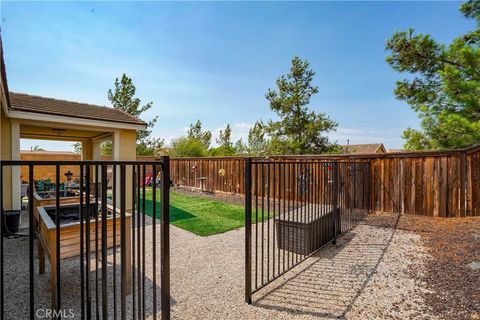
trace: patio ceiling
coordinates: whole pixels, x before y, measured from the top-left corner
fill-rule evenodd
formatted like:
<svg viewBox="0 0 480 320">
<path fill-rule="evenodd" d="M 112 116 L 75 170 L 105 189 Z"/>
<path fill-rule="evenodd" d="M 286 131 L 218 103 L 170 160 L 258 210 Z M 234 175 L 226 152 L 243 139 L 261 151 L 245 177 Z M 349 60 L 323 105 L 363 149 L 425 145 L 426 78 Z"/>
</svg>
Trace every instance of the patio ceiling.
<svg viewBox="0 0 480 320">
<path fill-rule="evenodd" d="M 50 124 L 46 126 L 39 126 L 28 124 L 20 124 L 20 137 L 26 139 L 72 141 L 85 141 L 89 139 L 98 140 L 102 140 L 111 137 L 112 133 L 111 131 L 99 130 L 83 130 L 79 129 L 75 126 L 71 127 L 63 125 L 54 124 Z"/>
</svg>

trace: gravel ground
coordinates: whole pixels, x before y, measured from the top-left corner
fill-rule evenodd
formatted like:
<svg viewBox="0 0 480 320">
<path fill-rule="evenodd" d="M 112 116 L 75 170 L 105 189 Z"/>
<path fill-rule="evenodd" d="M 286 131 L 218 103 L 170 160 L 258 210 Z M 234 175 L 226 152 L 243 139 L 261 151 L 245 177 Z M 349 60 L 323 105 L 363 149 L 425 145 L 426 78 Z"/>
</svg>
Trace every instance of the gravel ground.
<svg viewBox="0 0 480 320">
<path fill-rule="evenodd" d="M 437 271 L 440 263 L 433 250 L 426 248 L 427 238 L 415 226 L 409 217 L 401 218 L 397 229 L 394 228 L 396 220 L 392 215 L 373 215 L 340 238 L 336 246 L 329 246 L 255 294 L 253 305 L 244 304 L 244 255 L 243 251 L 244 233 L 242 229 L 208 237 L 201 237 L 171 226 L 171 290 L 172 318 L 177 319 L 298 319 L 320 318 L 369 319 L 448 319 L 448 313 L 441 313 L 430 299 L 438 295 L 439 285 L 431 281 L 432 263 L 436 262 Z M 26 238 L 5 240 L 6 280 L 5 284 L 7 319 L 26 319 L 28 304 L 28 242 Z M 79 303 L 79 270 L 78 259 L 62 260 L 62 287 L 64 291 L 63 306 L 75 308 L 77 316 Z M 49 307 L 49 274 L 48 262 L 46 275 L 36 275 L 36 307 Z M 146 269 L 146 293 L 149 302 L 153 284 L 152 271 Z M 146 228 L 147 248 L 151 245 L 152 226 Z M 152 318 L 152 302 L 146 303 L 146 318 Z M 112 272 L 113 252 L 109 254 L 109 271 Z M 152 258 L 147 249 L 147 266 L 151 264 Z M 131 312 L 131 294 L 128 299 L 127 309 Z M 474 298 L 477 291 L 470 291 L 469 297 Z M 473 299 L 470 303 L 474 309 L 475 303 Z M 471 319 L 476 319 L 471 309 Z"/>
<path fill-rule="evenodd" d="M 243 240 L 243 231 L 239 230 L 206 238 L 200 238 L 189 235 L 184 236 L 177 234 L 183 241 L 182 251 L 178 250 L 172 257 L 172 262 L 181 267 L 172 270 L 172 283 L 178 283 L 171 291 L 177 303 L 173 309 L 173 317 L 180 319 L 265 319 L 316 318 L 320 317 L 357 319 L 374 318 L 430 318 L 421 295 L 423 291 L 410 272 L 409 266 L 415 265 L 419 271 L 425 256 L 419 244 L 420 237 L 404 232 L 397 232 L 393 237 L 393 229 L 363 224 L 358 226 L 351 232 L 340 238 L 336 246 L 330 246 L 254 295 L 254 303 L 250 306 L 243 303 L 243 250 L 230 250 Z M 189 250 L 190 244 L 198 246 L 199 250 Z M 192 272 L 192 264 L 196 269 L 200 272 Z M 399 264 L 403 264 L 404 268 L 398 268 Z"/>
</svg>

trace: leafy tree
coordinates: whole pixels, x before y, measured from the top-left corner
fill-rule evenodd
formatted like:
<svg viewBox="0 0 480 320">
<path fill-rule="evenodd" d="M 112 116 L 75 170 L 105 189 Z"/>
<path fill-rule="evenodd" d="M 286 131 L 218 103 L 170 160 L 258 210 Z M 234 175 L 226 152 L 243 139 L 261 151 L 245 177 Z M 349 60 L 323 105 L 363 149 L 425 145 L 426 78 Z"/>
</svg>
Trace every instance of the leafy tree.
<svg viewBox="0 0 480 320">
<path fill-rule="evenodd" d="M 243 139 L 239 138 L 241 139 L 237 140 L 234 146 L 235 154 L 238 155 L 244 155 L 248 154 L 248 147 L 243 141 Z"/>
<path fill-rule="evenodd" d="M 236 152 L 235 148 L 232 143 L 231 139 L 231 135 L 232 131 L 230 126 L 228 123 L 227 126 L 224 130 L 220 130 L 219 135 L 219 136 L 216 141 L 219 146 L 210 150 L 210 154 L 213 156 L 232 156 L 236 154 Z"/>
<path fill-rule="evenodd" d="M 146 105 L 141 105 L 141 100 L 137 97 L 135 97 L 136 89 L 131 78 L 130 78 L 124 73 L 120 79 L 116 77 L 113 91 L 112 89 L 108 90 L 108 98 L 112 104 L 113 107 L 136 117 L 140 117 L 140 115 L 152 108 L 153 103 L 149 101 Z M 147 127 L 145 130 L 137 131 L 137 154 L 142 155 L 154 155 L 160 150 L 164 143 L 163 139 L 151 137 L 152 129 L 157 121 L 158 117 L 157 116 L 147 123 Z M 102 150 L 107 154 L 111 154 L 111 141 L 107 141 L 102 144 Z"/>
<path fill-rule="evenodd" d="M 172 148 L 169 153 L 171 157 L 200 157 L 208 155 L 208 151 L 205 147 L 203 143 L 199 140 L 195 138 L 183 137 L 177 139 L 172 142 Z"/>
<path fill-rule="evenodd" d="M 281 120 L 275 121 L 271 119 L 265 127 L 266 131 L 270 137 L 270 152 L 278 154 L 315 154 L 329 152 L 333 146 L 323 134 L 335 129 L 338 124 L 323 113 L 317 113 L 309 109 L 310 98 L 318 92 L 318 87 L 311 85 L 315 72 L 311 69 L 307 60 L 303 61 L 298 57 L 293 57 L 291 68 L 289 73 L 280 77 L 276 82 L 277 90 L 269 89 L 265 97 L 269 101 L 270 107 L 278 116 Z"/>
<path fill-rule="evenodd" d="M 72 146 L 74 150 L 75 153 L 82 153 L 82 144 L 79 142 L 77 142 L 72 145 Z"/>
<path fill-rule="evenodd" d="M 212 133 L 209 131 L 202 131 L 202 125 L 200 120 L 196 120 L 198 121 L 195 124 L 191 124 L 187 133 L 187 137 L 199 140 L 204 146 L 205 148 L 206 149 L 210 148 Z"/>
<path fill-rule="evenodd" d="M 268 145 L 269 141 L 267 140 L 264 125 L 262 121 L 257 121 L 252 128 L 250 128 L 248 135 L 248 154 L 256 156 L 264 155 L 267 153 Z"/>
<path fill-rule="evenodd" d="M 402 134 L 402 138 L 406 140 L 405 144 L 404 145 L 404 149 L 409 150 L 422 150 L 429 149 L 430 147 L 430 141 L 419 131 L 415 130 L 411 128 L 407 128 Z"/>
<path fill-rule="evenodd" d="M 163 139 L 153 138 L 146 138 L 142 143 L 138 143 L 137 146 L 136 151 L 137 155 L 146 155 L 151 156 L 160 155 L 163 149 L 164 144 L 164 140 Z"/>
<path fill-rule="evenodd" d="M 466 18 L 477 19 L 477 28 L 473 31 L 458 37 L 448 45 L 440 44 L 427 34 L 415 34 L 413 29 L 403 32 L 395 32 L 387 42 L 386 48 L 392 52 L 386 59 L 393 69 L 402 73 L 409 73 L 409 78 L 396 82 L 395 94 L 398 99 L 406 101 L 418 114 L 421 121 L 421 130 L 415 130 L 411 128 L 406 129 L 402 136 L 406 141 L 405 148 L 414 150 L 464 147 L 480 140 L 480 0 L 470 0 L 461 5 L 460 10 Z"/>
<path fill-rule="evenodd" d="M 216 141 L 220 145 L 218 146 L 230 147 L 232 146 L 231 137 L 232 130 L 231 129 L 230 124 L 227 124 L 227 128 L 226 126 L 225 130 L 220 130 L 219 135 L 219 136 Z"/>
<path fill-rule="evenodd" d="M 32 149 L 32 151 L 44 151 L 46 150 L 42 148 L 38 145 L 35 145 Z"/>
</svg>

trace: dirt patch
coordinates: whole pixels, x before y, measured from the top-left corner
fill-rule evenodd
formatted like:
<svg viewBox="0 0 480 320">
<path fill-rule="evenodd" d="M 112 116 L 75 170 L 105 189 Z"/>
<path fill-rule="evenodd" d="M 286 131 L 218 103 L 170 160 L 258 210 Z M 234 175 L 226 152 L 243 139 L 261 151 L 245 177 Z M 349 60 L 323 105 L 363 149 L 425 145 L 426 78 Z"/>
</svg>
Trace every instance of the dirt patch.
<svg viewBox="0 0 480 320">
<path fill-rule="evenodd" d="M 474 270 L 467 265 L 480 260 L 480 217 L 470 218 L 440 218 L 409 216 L 402 216 L 397 229 L 414 231 L 420 235 L 426 251 L 431 258 L 426 260 L 424 280 L 431 293 L 425 294 L 425 300 L 435 315 L 444 319 L 480 319 L 480 270 Z"/>
</svg>

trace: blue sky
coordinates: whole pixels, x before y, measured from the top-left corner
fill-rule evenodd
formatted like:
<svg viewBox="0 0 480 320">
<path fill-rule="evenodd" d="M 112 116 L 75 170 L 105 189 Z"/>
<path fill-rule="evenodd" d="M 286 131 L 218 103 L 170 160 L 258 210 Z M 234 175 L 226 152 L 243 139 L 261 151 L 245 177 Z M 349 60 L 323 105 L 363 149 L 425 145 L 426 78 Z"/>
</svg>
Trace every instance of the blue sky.
<svg viewBox="0 0 480 320">
<path fill-rule="evenodd" d="M 351 143 L 384 142 L 387 148 L 399 148 L 403 144 L 401 133 L 407 126 L 418 127 L 419 122 L 415 113 L 403 102 L 396 100 L 393 94 L 395 82 L 405 76 L 394 72 L 385 62 L 385 43 L 394 31 L 414 27 L 418 32 L 429 33 L 437 40 L 446 42 L 474 27 L 474 23 L 464 19 L 458 11 L 459 2 L 183 2 L 1 2 L 1 20 L 9 87 L 13 91 L 104 105 L 108 105 L 106 91 L 113 86 L 114 79 L 124 72 L 133 78 L 139 96 L 144 102 L 153 101 L 154 107 L 142 117 L 147 120 L 156 115 L 160 116 L 153 135 L 170 140 L 183 134 L 190 123 L 200 119 L 205 127 L 215 132 L 228 123 L 232 125 L 234 138 L 245 137 L 250 126 L 258 119 L 267 120 L 273 116 L 264 95 L 268 88 L 273 88 L 277 78 L 288 71 L 291 59 L 295 55 L 308 59 L 316 73 L 314 81 L 320 91 L 311 101 L 311 108 L 327 114 L 339 123 L 338 131 L 329 135 L 332 140 L 344 144 L 348 138 Z M 23 140 L 22 149 L 38 144 L 49 150 L 69 150 L 72 144 Z"/>
</svg>

